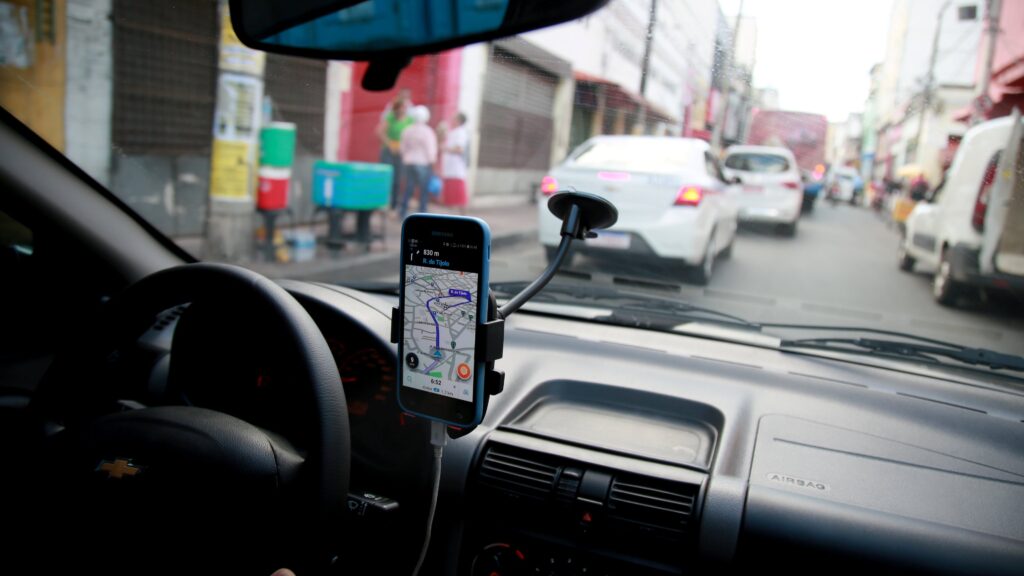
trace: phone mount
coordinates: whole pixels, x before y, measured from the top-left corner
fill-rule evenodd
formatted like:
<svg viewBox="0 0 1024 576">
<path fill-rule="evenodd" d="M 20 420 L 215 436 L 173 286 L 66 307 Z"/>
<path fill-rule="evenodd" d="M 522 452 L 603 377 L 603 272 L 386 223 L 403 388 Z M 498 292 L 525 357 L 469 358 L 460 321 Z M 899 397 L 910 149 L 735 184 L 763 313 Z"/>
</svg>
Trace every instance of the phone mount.
<svg viewBox="0 0 1024 576">
<path fill-rule="evenodd" d="M 494 363 L 503 356 L 504 332 L 504 319 L 517 310 L 547 285 L 554 276 L 565 258 L 573 241 L 597 237 L 593 230 L 609 228 L 617 222 L 618 212 L 614 205 L 599 196 L 583 192 L 565 191 L 554 194 L 548 201 L 548 210 L 562 221 L 560 244 L 548 266 L 540 276 L 499 308 L 492 293 L 490 294 L 487 321 L 478 326 L 476 336 L 476 351 L 486 365 L 483 412 L 486 416 L 490 396 L 503 392 L 505 375 L 503 371 L 495 369 Z M 397 344 L 402 336 L 402 313 L 400 307 L 392 309 L 391 326 L 391 342 Z M 451 438 L 459 438 L 473 431 L 476 426 L 463 428 L 448 426 L 448 433 Z"/>
</svg>

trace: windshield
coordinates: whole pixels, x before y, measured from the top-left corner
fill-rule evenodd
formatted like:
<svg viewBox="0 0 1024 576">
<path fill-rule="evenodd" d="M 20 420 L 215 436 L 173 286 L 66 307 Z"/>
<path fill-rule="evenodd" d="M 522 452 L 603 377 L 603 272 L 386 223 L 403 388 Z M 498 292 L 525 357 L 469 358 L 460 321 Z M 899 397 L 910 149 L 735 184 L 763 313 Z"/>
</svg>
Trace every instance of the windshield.
<svg viewBox="0 0 1024 576">
<path fill-rule="evenodd" d="M 271 277 L 345 284 L 397 283 L 402 216 L 420 211 L 478 216 L 490 224 L 493 240 L 490 277 L 494 284 L 534 280 L 555 254 L 561 226 L 546 208 L 552 192 L 571 189 L 598 194 L 616 205 L 620 214 L 615 227 L 575 244 L 545 305 L 571 303 L 562 287 L 583 286 L 642 293 L 756 322 L 880 328 L 1015 354 L 1024 352 L 1024 315 L 1019 228 L 979 196 L 987 163 L 1009 131 L 971 137 L 1021 106 L 1023 16 L 1020 2 L 1003 1 L 1000 14 L 989 15 L 985 0 L 935 1 L 614 0 L 586 18 L 512 37 L 412 58 L 391 90 L 376 93 L 360 86 L 367 63 L 304 59 L 249 50 L 234 37 L 224 1 L 13 0 L 0 3 L 0 104 L 185 250 L 203 260 L 237 263 Z M 768 185 L 756 173 L 722 178 L 721 167 L 755 173 L 799 172 L 808 176 Z M 743 150 L 725 156 L 730 145 L 786 148 L 793 156 Z M 945 178 L 942 202 L 922 201 Z M 618 306 L 580 298 L 579 305 Z M 998 181 L 985 188 L 1001 199 Z"/>
<path fill-rule="evenodd" d="M 785 157 L 776 155 L 752 153 L 733 153 L 728 156 L 725 161 L 725 166 L 730 169 L 753 172 L 770 173 L 779 173 L 786 172 L 790 167 L 789 161 Z"/>
</svg>

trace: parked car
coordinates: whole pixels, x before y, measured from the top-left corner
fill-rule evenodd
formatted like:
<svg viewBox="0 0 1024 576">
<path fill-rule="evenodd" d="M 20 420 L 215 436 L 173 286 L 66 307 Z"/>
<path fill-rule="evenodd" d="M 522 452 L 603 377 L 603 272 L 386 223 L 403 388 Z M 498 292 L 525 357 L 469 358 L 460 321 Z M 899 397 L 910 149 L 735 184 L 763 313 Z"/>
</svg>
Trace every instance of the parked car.
<svg viewBox="0 0 1024 576">
<path fill-rule="evenodd" d="M 906 220 L 906 233 L 900 246 L 900 269 L 910 272 L 918 264 L 934 270 L 933 295 L 940 304 L 952 305 L 972 287 L 1006 290 L 1024 290 L 1024 198 L 1021 193 L 1024 146 L 1024 123 L 1017 114 L 976 125 L 965 136 L 941 187 L 926 202 L 919 202 Z"/>
<path fill-rule="evenodd" d="M 801 212 L 804 197 L 800 171 L 793 153 L 786 148 L 778 147 L 741 145 L 728 148 L 725 155 L 723 171 L 728 181 L 741 184 L 734 196 L 738 207 L 738 216 L 741 221 L 775 223 L 785 235 L 794 235 Z"/>
<path fill-rule="evenodd" d="M 566 160 L 542 180 L 541 193 L 546 196 L 560 190 L 573 188 L 595 193 L 613 202 L 619 211 L 618 222 L 614 227 L 583 243 L 576 251 L 595 256 L 653 257 L 670 261 L 699 284 L 706 283 L 712 275 L 715 258 L 729 256 L 734 241 L 737 224 L 737 210 L 720 167 L 705 141 L 690 138 L 637 136 L 600 136 L 588 140 L 575 149 Z M 539 202 L 539 239 L 551 257 L 559 243 L 561 222 L 549 212 L 545 202 Z"/>
<path fill-rule="evenodd" d="M 853 204 L 856 203 L 858 185 L 863 186 L 862 181 L 856 169 L 848 166 L 838 166 L 833 168 L 831 176 L 829 179 L 829 197 L 837 201 Z"/>
</svg>

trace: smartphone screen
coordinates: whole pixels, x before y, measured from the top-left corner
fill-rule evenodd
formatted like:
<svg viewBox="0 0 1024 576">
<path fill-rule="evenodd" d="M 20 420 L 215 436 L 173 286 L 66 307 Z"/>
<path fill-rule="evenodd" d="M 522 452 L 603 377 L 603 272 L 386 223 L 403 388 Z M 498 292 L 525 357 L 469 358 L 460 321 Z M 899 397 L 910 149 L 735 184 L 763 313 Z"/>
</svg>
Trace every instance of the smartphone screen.
<svg viewBox="0 0 1024 576">
<path fill-rule="evenodd" d="M 487 292 L 486 275 L 488 234 L 484 223 L 476 219 L 444 216 L 413 215 L 403 223 L 403 251 L 401 307 L 403 331 L 400 343 L 401 383 L 399 398 L 403 408 L 411 412 L 459 425 L 474 425 L 480 419 L 483 384 L 483 364 L 477 360 L 476 340 L 478 325 L 486 319 Z"/>
</svg>

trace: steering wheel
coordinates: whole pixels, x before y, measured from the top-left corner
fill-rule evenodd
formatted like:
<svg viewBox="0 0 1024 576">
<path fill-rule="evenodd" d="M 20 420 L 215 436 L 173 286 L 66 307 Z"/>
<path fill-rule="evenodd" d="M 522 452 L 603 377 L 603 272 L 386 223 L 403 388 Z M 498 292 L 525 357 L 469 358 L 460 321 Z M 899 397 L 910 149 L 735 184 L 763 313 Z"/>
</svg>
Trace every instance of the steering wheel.
<svg viewBox="0 0 1024 576">
<path fill-rule="evenodd" d="M 44 481 L 36 483 L 47 521 L 64 527 L 62 545 L 74 567 L 92 561 L 108 566 L 112 560 L 142 562 L 143 573 L 181 565 L 193 572 L 264 570 L 285 565 L 312 573 L 329 564 L 343 538 L 341 527 L 349 480 L 350 442 L 345 398 L 335 361 L 320 331 L 303 307 L 282 288 L 257 273 L 231 265 L 200 263 L 171 268 L 143 278 L 107 304 L 90 337 L 58 355 L 42 383 L 32 408 L 57 432 L 50 434 L 37 466 L 46 472 Z M 286 439 L 225 413 L 199 407 L 173 405 L 127 408 L 97 375 L 146 330 L 161 311 L 189 302 L 229 306 L 241 302 L 279 344 L 282 365 L 287 368 L 292 384 L 309 390 L 312 438 L 299 450 Z"/>
</svg>

